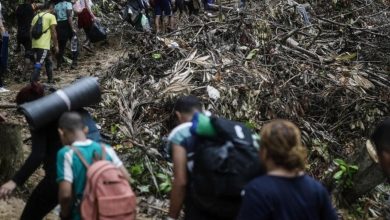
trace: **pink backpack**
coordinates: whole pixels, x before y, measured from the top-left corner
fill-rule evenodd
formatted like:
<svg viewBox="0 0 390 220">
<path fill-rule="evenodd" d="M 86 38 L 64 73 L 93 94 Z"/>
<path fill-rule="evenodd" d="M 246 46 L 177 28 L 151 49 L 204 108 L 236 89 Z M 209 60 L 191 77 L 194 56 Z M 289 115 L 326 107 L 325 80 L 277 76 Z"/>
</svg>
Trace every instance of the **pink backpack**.
<svg viewBox="0 0 390 220">
<path fill-rule="evenodd" d="M 106 153 L 105 148 L 102 144 L 102 160 L 94 161 L 90 166 L 87 162 L 78 149 L 74 147 L 71 147 L 87 169 L 87 178 L 83 198 L 81 204 L 81 215 L 83 220 L 135 220 L 136 216 L 136 197 L 122 171 L 116 167 L 109 161 L 106 160 Z"/>
</svg>

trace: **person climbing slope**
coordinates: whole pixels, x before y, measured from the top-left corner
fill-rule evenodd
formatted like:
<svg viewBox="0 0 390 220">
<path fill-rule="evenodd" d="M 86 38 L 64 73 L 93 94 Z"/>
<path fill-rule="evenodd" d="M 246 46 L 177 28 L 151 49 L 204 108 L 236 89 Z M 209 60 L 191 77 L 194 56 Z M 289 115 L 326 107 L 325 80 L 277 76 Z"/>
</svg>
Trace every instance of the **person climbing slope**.
<svg viewBox="0 0 390 220">
<path fill-rule="evenodd" d="M 89 36 L 89 34 L 93 25 L 93 23 L 96 19 L 96 17 L 93 12 L 92 9 L 93 4 L 91 0 L 78 0 L 74 3 L 73 8 L 75 13 L 77 14 L 78 18 L 78 28 L 83 29 L 86 35 L 87 40 L 85 42 L 83 46 L 87 48 L 90 43 Z"/>
<path fill-rule="evenodd" d="M 130 176 L 115 152 L 111 146 L 95 142 L 89 139 L 85 135 L 88 131 L 83 122 L 82 118 L 78 113 L 72 112 L 66 112 L 60 117 L 58 130 L 64 147 L 58 152 L 57 159 L 57 181 L 59 184 L 59 200 L 61 208 L 61 219 L 67 219 L 80 220 L 82 216 L 85 219 L 104 219 L 102 218 L 97 218 L 108 210 L 108 214 L 105 219 L 112 219 L 135 220 L 135 199 L 134 194 L 121 194 L 119 198 L 114 198 L 110 196 L 105 197 L 96 204 L 99 213 L 90 210 L 96 207 L 94 202 L 92 207 L 87 209 L 88 213 L 82 211 L 87 210 L 83 207 L 90 201 L 85 202 L 96 192 L 92 187 L 88 194 L 83 193 L 85 188 L 91 186 L 92 182 L 87 182 L 87 173 L 89 177 L 89 169 L 94 169 L 93 166 L 94 161 L 102 160 L 100 162 L 110 161 L 109 165 L 114 165 L 111 175 L 114 179 L 106 179 L 107 183 L 103 182 L 101 185 L 110 184 L 106 186 L 100 186 L 100 190 L 104 191 L 108 187 L 110 188 L 110 192 L 105 191 L 107 193 L 117 192 L 123 190 L 123 180 L 127 186 L 127 190 L 131 190 L 127 181 L 130 181 Z M 104 167 L 100 169 L 95 167 L 96 171 L 94 177 L 96 177 L 95 181 L 99 182 L 101 180 L 99 176 L 104 171 Z M 117 213 L 123 217 L 118 219 Z M 120 175 L 118 180 L 118 174 Z"/>
<path fill-rule="evenodd" d="M 77 40 L 76 30 L 73 26 L 73 18 L 72 20 L 73 11 L 72 4 L 66 0 L 61 0 L 54 6 L 55 13 L 57 20 L 57 24 L 56 28 L 58 40 L 59 47 L 59 51 L 57 55 L 57 68 L 60 68 L 64 60 L 64 55 L 66 47 L 67 42 L 72 40 L 75 36 Z M 72 64 L 71 68 L 74 69 L 77 65 L 77 61 L 78 51 L 77 49 L 74 51 L 72 51 Z"/>
<path fill-rule="evenodd" d="M 321 184 L 304 173 L 305 166 L 306 150 L 302 144 L 300 131 L 293 123 L 283 120 L 276 120 L 264 125 L 261 132 L 260 151 L 260 157 L 264 164 L 267 170 L 267 174 L 263 176 L 256 178 L 245 187 L 242 206 L 237 219 L 240 220 L 256 220 L 260 219 L 275 220 L 336 220 L 337 216 L 330 199 L 328 192 Z"/>
<path fill-rule="evenodd" d="M 191 149 L 187 149 L 182 143 L 187 138 L 191 137 L 190 129 L 192 125 L 192 119 L 195 113 L 199 112 L 203 109 L 201 103 L 197 97 L 193 96 L 184 96 L 179 98 L 175 104 L 174 112 L 180 124 L 172 130 L 168 137 L 168 151 L 172 154 L 174 178 L 173 177 L 172 189 L 170 197 L 169 219 L 174 219 L 178 218 L 183 205 L 185 204 L 185 219 L 191 219 L 192 214 L 197 213 L 188 197 L 187 189 L 189 185 L 189 179 L 191 168 L 186 166 L 191 163 L 193 160 Z M 192 219 L 197 218 L 194 215 Z"/>
<path fill-rule="evenodd" d="M 59 50 L 58 45 L 56 29 L 57 22 L 55 17 L 53 14 L 53 9 L 50 5 L 46 4 L 43 11 L 39 13 L 33 18 L 32 23 L 31 33 L 32 39 L 32 45 L 34 60 L 34 70 L 31 78 L 31 82 L 36 82 L 40 80 L 40 74 L 42 65 L 45 65 L 47 77 L 49 83 L 53 83 L 53 66 L 50 52 L 52 43 L 54 47 L 54 52 L 57 54 Z"/>
<path fill-rule="evenodd" d="M 158 33 L 168 31 L 168 32 L 174 29 L 174 20 L 172 10 L 172 5 L 171 0 L 155 0 L 155 18 L 156 32 Z"/>
<path fill-rule="evenodd" d="M 22 220 L 39 220 L 44 218 L 58 203 L 58 186 L 56 182 L 56 159 L 58 151 L 62 146 L 57 130 L 58 124 L 58 120 L 55 120 L 44 127 L 37 130 L 30 130 L 31 136 L 31 152 L 27 159 L 11 180 L 4 184 L 0 188 L 0 199 L 4 199 L 10 196 L 16 187 L 21 187 L 33 174 L 42 164 L 45 172 L 45 176 L 37 185 L 28 199 L 20 218 Z M 16 98 L 16 103 L 19 105 L 36 100 L 44 96 L 44 87 L 38 83 L 32 83 L 20 90 Z M 91 116 L 86 110 L 80 110 L 79 113 L 82 114 L 84 122 L 88 127 L 89 132 L 88 137 L 95 141 L 100 141 L 101 137 L 96 125 Z"/>
<path fill-rule="evenodd" d="M 24 57 L 25 61 L 21 68 L 22 74 L 17 77 L 22 77 L 25 81 L 26 75 L 30 68 L 31 68 L 31 64 L 34 60 L 32 52 L 32 41 L 30 32 L 31 28 L 31 24 L 34 17 L 35 11 L 38 10 L 39 6 L 34 0 L 25 0 L 23 4 L 19 4 L 15 12 L 16 16 L 17 24 L 17 43 L 16 52 L 21 52 L 21 45 L 24 49 Z"/>
</svg>

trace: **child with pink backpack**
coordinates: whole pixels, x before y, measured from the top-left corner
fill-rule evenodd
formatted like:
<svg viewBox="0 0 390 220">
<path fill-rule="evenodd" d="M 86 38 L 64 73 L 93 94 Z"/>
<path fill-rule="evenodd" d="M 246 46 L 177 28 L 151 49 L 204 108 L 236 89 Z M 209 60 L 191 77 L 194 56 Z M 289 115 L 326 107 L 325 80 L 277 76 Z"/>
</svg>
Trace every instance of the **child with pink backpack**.
<svg viewBox="0 0 390 220">
<path fill-rule="evenodd" d="M 69 112 L 63 114 L 59 121 L 59 132 L 62 142 L 65 146 L 58 152 L 57 159 L 57 181 L 59 184 L 59 200 L 61 208 L 61 219 L 86 220 L 134 220 L 136 215 L 136 200 L 135 195 L 129 184 L 130 176 L 115 152 L 110 146 L 94 142 L 86 138 L 86 134 L 88 130 L 83 123 L 82 117 L 77 113 Z"/>
</svg>

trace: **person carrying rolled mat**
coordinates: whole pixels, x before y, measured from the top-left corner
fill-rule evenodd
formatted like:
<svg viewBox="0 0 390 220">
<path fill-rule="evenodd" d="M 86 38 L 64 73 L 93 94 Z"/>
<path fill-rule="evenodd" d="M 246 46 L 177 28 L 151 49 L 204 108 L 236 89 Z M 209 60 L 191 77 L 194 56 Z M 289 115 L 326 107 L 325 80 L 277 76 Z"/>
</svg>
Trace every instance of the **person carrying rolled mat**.
<svg viewBox="0 0 390 220">
<path fill-rule="evenodd" d="M 45 172 L 45 176 L 39 183 L 33 191 L 27 202 L 20 219 L 23 220 L 38 220 L 42 219 L 53 209 L 58 205 L 58 185 L 56 181 L 56 163 L 57 153 L 62 147 L 61 141 L 57 131 L 58 124 L 58 120 L 55 120 L 43 127 L 35 130 L 30 130 L 32 145 L 31 152 L 27 159 L 11 180 L 7 182 L 0 187 L 0 199 L 4 199 L 10 196 L 17 186 L 22 186 L 42 164 Z M 16 98 L 16 103 L 19 105 L 36 100 L 44 96 L 44 87 L 38 83 L 32 83 L 19 91 Z M 88 127 L 88 138 L 98 142 L 101 140 L 100 134 L 94 121 L 89 113 L 85 110 L 82 109 L 76 112 L 82 115 L 84 122 Z"/>
<path fill-rule="evenodd" d="M 73 25 L 73 21 L 72 17 L 73 13 L 72 3 L 71 3 L 66 0 L 61 0 L 54 6 L 55 13 L 57 20 L 57 24 L 56 28 L 58 40 L 59 47 L 59 51 L 57 55 L 57 68 L 60 68 L 64 60 L 64 55 L 66 47 L 67 42 L 72 40 L 72 38 L 76 35 L 76 31 Z M 78 50 L 72 52 L 72 64 L 71 68 L 74 69 L 77 65 Z"/>
<path fill-rule="evenodd" d="M 40 81 L 40 74 L 42 66 L 45 65 L 47 77 L 48 77 L 48 83 L 53 83 L 53 68 L 50 51 L 52 43 L 54 47 L 54 52 L 57 54 L 59 50 L 58 45 L 56 29 L 57 22 L 55 17 L 53 14 L 53 9 L 52 5 L 46 4 L 43 6 L 44 10 L 39 13 L 33 18 L 31 31 L 32 37 L 32 48 L 34 59 L 34 70 L 31 78 L 31 82 L 35 82 Z"/>
</svg>

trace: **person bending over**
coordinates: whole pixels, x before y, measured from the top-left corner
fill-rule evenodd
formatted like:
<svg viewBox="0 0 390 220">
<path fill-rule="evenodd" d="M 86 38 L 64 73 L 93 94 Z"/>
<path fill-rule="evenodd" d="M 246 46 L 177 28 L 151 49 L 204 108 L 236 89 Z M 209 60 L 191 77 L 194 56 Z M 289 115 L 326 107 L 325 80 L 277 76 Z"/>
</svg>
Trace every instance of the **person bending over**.
<svg viewBox="0 0 390 220">
<path fill-rule="evenodd" d="M 177 118 L 180 123 L 180 125 L 173 129 L 168 138 L 168 149 L 172 152 L 173 168 L 173 175 L 174 175 L 170 197 L 169 219 L 178 219 L 183 205 L 185 206 L 185 220 L 219 220 L 210 214 L 206 211 L 201 209 L 195 205 L 191 198 L 191 183 L 192 181 L 191 176 L 193 169 L 193 163 L 195 155 L 195 140 L 192 136 L 190 129 L 192 125 L 191 121 L 195 113 L 200 112 L 202 108 L 200 101 L 195 96 L 185 96 L 178 99 L 175 106 L 174 111 Z"/>
<path fill-rule="evenodd" d="M 20 220 L 39 220 L 44 218 L 58 203 L 58 186 L 56 182 L 56 157 L 58 151 L 62 146 L 57 130 L 58 124 L 58 120 L 54 120 L 54 121 L 39 129 L 35 130 L 30 130 L 32 145 L 30 154 L 24 163 L 11 180 L 0 187 L 0 200 L 9 197 L 17 186 L 22 186 L 33 173 L 43 164 L 43 168 L 45 172 L 45 176 L 38 184 L 28 199 L 21 216 Z M 36 100 L 44 96 L 44 89 L 42 85 L 37 83 L 33 83 L 25 87 L 17 94 L 16 101 L 18 105 Z M 84 123 L 88 125 L 88 137 L 96 141 L 100 141 L 100 135 L 95 123 L 89 113 L 84 110 L 79 110 L 79 112 L 83 117 Z"/>
</svg>

